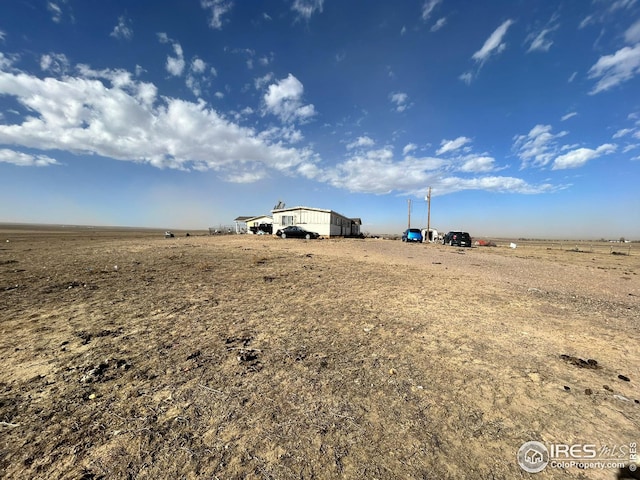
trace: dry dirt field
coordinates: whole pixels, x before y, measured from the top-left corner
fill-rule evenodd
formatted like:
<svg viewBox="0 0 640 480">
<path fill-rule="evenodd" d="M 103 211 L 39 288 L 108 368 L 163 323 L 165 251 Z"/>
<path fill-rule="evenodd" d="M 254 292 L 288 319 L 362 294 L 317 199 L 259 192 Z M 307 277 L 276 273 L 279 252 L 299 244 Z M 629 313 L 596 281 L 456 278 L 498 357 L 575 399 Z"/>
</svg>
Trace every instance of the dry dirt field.
<svg viewBox="0 0 640 480">
<path fill-rule="evenodd" d="M 159 232 L 68 229 L 4 228 L 0 230 L 0 476 L 13 479 L 499 479 L 529 478 L 594 479 L 628 478 L 616 469 L 549 468 L 533 476 L 520 469 L 515 457 L 520 446 L 531 439 L 550 444 L 591 444 L 614 449 L 609 456 L 629 462 L 629 444 L 640 440 L 640 245 L 524 243 L 513 250 L 504 245 L 467 249 L 378 239 L 284 240 L 263 236 L 183 236 L 165 240 Z"/>
</svg>

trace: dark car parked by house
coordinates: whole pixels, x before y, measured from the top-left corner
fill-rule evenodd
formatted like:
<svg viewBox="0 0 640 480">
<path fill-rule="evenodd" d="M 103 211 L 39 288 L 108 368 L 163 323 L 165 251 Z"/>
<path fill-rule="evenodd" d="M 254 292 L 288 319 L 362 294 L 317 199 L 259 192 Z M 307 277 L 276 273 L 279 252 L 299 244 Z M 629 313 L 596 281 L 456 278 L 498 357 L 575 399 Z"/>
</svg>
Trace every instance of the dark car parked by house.
<svg viewBox="0 0 640 480">
<path fill-rule="evenodd" d="M 276 235 L 282 238 L 294 238 L 317 239 L 320 235 L 317 233 L 308 231 L 298 226 L 289 226 L 282 229 L 277 230 Z"/>
<path fill-rule="evenodd" d="M 250 231 L 255 234 L 272 234 L 273 232 L 273 225 L 271 224 L 262 223 L 257 226 L 253 226 L 249 228 Z"/>
<path fill-rule="evenodd" d="M 420 229 L 408 229 L 403 232 L 402 237 L 402 241 L 405 242 L 422 242 L 423 239 L 422 234 Z"/>
<path fill-rule="evenodd" d="M 443 245 L 457 246 L 464 247 L 471 247 L 471 238 L 468 232 L 456 231 L 449 231 L 443 238 Z"/>
</svg>

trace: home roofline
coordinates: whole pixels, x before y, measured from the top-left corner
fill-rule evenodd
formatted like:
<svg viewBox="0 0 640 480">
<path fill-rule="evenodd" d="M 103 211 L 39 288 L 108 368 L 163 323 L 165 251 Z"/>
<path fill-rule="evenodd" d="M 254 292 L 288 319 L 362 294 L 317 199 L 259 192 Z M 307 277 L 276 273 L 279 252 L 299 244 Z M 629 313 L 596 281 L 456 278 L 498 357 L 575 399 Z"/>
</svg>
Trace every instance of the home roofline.
<svg viewBox="0 0 640 480">
<path fill-rule="evenodd" d="M 264 218 L 265 217 L 273 219 L 272 215 L 264 214 L 266 215 L 260 215 L 248 218 L 244 221 L 247 222 L 260 218 Z"/>
<path fill-rule="evenodd" d="M 339 215 L 342 215 L 330 209 L 324 209 L 312 207 L 298 206 L 294 207 L 288 207 L 280 209 L 276 209 L 272 210 L 272 213 L 279 213 L 288 211 L 301 210 L 309 210 L 322 212 L 327 213 L 335 213 Z"/>
</svg>

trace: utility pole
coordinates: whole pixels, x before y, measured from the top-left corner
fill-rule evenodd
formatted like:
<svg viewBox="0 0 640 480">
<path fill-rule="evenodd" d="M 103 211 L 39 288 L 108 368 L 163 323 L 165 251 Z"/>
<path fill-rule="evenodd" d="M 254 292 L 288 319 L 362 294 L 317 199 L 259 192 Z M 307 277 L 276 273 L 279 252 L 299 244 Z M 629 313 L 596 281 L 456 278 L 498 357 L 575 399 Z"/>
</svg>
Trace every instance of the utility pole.
<svg viewBox="0 0 640 480">
<path fill-rule="evenodd" d="M 408 229 L 412 228 L 411 227 L 411 199 L 408 199 Z"/>
<path fill-rule="evenodd" d="M 427 230 L 427 239 L 429 242 L 430 238 L 430 212 L 431 192 L 431 187 L 429 187 L 428 192 L 427 199 L 428 207 L 428 211 Z"/>
</svg>

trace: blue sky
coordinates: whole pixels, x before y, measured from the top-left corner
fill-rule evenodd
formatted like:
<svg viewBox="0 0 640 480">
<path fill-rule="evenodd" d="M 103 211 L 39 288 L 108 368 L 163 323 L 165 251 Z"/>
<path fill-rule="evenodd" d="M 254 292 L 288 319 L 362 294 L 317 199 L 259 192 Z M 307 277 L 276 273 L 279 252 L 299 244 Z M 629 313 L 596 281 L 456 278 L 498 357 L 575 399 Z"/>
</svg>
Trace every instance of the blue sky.
<svg viewBox="0 0 640 480">
<path fill-rule="evenodd" d="M 409 0 L 398 2 L 368 0 L 174 1 L 14 0 L 0 3 L 0 221 L 135 226 L 194 229 L 233 223 L 235 216 L 267 214 L 277 202 L 330 209 L 362 219 L 364 232 L 397 233 L 407 227 L 407 200 L 412 200 L 412 227 L 425 226 L 427 218 L 426 192 L 432 186 L 431 224 L 441 230 L 464 229 L 476 236 L 516 236 L 561 238 L 640 237 L 640 0 L 502 1 Z"/>
</svg>

